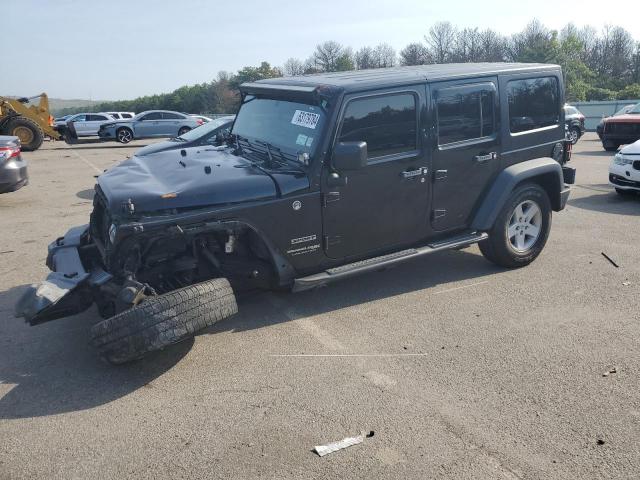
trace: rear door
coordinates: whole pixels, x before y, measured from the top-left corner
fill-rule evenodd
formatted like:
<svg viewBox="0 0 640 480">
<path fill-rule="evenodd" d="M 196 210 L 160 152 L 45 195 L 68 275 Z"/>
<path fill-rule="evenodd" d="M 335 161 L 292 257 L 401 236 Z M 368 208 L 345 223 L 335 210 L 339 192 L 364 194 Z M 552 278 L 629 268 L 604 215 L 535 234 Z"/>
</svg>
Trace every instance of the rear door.
<svg viewBox="0 0 640 480">
<path fill-rule="evenodd" d="M 428 158 L 423 149 L 422 115 L 425 110 L 425 89 L 423 85 L 377 92 L 373 94 L 354 94 L 346 97 L 341 111 L 335 143 L 340 142 L 363 141 L 367 142 L 368 162 L 365 167 L 350 172 L 334 172 L 327 170 L 324 175 L 336 174 L 345 181 L 342 186 L 332 186 L 328 180 L 323 188 L 324 207 L 323 214 L 324 250 L 329 257 L 337 259 L 364 255 L 377 250 L 391 249 L 396 246 L 415 242 L 424 236 L 427 225 L 429 193 L 428 170 Z"/>
<path fill-rule="evenodd" d="M 168 112 L 163 112 L 162 115 L 163 119 L 161 123 L 162 124 L 161 129 L 162 135 L 177 136 L 180 127 L 185 121 L 185 117 L 180 115 L 176 113 Z"/>
<path fill-rule="evenodd" d="M 442 231 L 462 229 L 469 225 L 471 216 L 484 192 L 497 173 L 501 150 L 498 133 L 499 105 L 498 84 L 497 77 L 431 84 L 434 109 L 433 119 L 435 135 L 432 178 L 433 186 L 431 221 L 432 228 L 437 231 Z"/>
</svg>

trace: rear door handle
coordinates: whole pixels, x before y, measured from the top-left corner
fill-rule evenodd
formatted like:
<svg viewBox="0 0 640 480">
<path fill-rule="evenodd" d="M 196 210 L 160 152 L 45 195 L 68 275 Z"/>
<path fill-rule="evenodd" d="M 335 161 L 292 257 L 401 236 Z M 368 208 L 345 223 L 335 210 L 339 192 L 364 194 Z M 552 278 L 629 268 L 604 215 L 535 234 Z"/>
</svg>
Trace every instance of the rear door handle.
<svg viewBox="0 0 640 480">
<path fill-rule="evenodd" d="M 428 170 L 426 167 L 424 167 L 414 170 L 407 170 L 402 172 L 401 174 L 403 178 L 410 178 L 427 174 Z"/>
<path fill-rule="evenodd" d="M 477 155 L 473 157 L 473 160 L 478 163 L 483 163 L 487 162 L 491 160 L 495 160 L 497 157 L 497 153 L 495 152 L 489 152 L 491 153 Z"/>
</svg>

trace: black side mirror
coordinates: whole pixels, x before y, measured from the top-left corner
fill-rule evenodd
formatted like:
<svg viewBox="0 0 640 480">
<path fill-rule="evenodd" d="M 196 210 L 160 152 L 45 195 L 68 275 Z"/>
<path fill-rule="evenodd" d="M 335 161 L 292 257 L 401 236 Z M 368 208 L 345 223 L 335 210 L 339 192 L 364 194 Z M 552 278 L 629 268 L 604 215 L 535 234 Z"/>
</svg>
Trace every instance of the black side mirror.
<svg viewBox="0 0 640 480">
<path fill-rule="evenodd" d="M 352 142 L 340 142 L 335 146 L 333 154 L 333 166 L 336 170 L 341 171 L 356 170 L 364 167 L 367 163 L 367 143 L 363 141 L 356 141 Z"/>
</svg>

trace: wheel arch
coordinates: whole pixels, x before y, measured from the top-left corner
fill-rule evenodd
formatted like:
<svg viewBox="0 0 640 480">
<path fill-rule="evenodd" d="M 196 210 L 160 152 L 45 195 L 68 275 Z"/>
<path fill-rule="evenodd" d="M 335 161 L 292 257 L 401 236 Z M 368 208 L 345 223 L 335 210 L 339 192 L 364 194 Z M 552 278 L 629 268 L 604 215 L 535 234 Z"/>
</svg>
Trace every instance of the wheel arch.
<svg viewBox="0 0 640 480">
<path fill-rule="evenodd" d="M 483 231 L 491 228 L 500 211 L 511 194 L 521 184 L 529 182 L 538 184 L 546 191 L 554 211 L 562 210 L 564 206 L 563 195 L 562 191 L 564 184 L 562 168 L 559 163 L 551 158 L 543 157 L 518 163 L 505 168 L 496 178 L 478 208 L 472 222 L 472 228 Z"/>
</svg>

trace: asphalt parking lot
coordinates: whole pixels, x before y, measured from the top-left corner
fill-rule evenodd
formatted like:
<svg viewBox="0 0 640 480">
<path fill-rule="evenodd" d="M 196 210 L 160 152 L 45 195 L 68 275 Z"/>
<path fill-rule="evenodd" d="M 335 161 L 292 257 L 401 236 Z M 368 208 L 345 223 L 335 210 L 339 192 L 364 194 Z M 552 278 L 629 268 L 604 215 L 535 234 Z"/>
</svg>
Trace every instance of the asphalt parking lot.
<svg viewBox="0 0 640 480">
<path fill-rule="evenodd" d="M 554 215 L 551 236 L 541 257 L 526 269 L 507 271 L 484 261 L 477 247 L 427 256 L 417 262 L 301 294 L 265 293 L 240 299 L 240 313 L 188 341 L 122 368 L 102 364 L 87 343 L 88 328 L 100 319 L 95 310 L 32 328 L 13 316 L 14 303 L 26 286 L 45 277 L 46 245 L 71 227 L 88 221 L 95 175 L 134 152 L 139 145 L 53 143 L 25 156 L 29 163 L 31 184 L 18 192 L 0 196 L 0 478 L 86 479 L 193 478 L 285 479 L 410 478 L 575 479 L 640 478 L 640 294 L 640 199 L 620 199 L 606 181 L 609 156 L 591 133 L 577 144 L 571 164 L 579 170 L 567 209 Z M 376 433 L 359 445 L 321 458 L 311 452 L 312 447 L 370 430 Z M 618 269 L 602 256 L 602 251 L 616 262 Z"/>
</svg>

